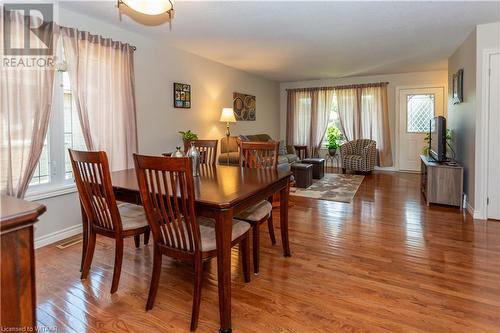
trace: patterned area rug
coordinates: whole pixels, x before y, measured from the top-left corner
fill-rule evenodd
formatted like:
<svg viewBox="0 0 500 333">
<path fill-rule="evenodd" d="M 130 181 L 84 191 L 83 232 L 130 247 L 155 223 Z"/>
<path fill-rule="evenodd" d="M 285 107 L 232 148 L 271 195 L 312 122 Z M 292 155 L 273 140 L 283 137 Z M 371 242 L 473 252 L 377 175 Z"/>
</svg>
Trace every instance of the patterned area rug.
<svg viewBox="0 0 500 333">
<path fill-rule="evenodd" d="M 292 187 L 290 190 L 290 195 L 312 198 L 323 200 L 351 203 L 356 193 L 364 178 L 362 175 L 342 174 L 325 174 L 324 178 L 319 180 L 313 180 L 313 184 L 306 189 Z"/>
</svg>

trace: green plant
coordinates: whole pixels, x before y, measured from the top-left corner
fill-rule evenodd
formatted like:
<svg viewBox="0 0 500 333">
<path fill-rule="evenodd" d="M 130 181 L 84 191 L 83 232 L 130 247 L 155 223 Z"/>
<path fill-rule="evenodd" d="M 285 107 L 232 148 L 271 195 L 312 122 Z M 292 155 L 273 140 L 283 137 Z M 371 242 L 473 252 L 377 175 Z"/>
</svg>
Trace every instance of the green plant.
<svg viewBox="0 0 500 333">
<path fill-rule="evenodd" d="M 183 140 L 188 141 L 193 140 L 197 140 L 198 138 L 197 134 L 196 134 L 190 131 L 192 130 L 189 130 L 185 131 L 179 131 L 179 132 L 181 135 Z"/>
<path fill-rule="evenodd" d="M 335 126 L 329 126 L 327 130 L 327 145 L 326 145 L 328 149 L 337 149 L 339 146 L 339 142 L 343 137 L 343 136 L 340 130 Z"/>
<path fill-rule="evenodd" d="M 427 133 L 424 138 L 425 143 L 426 143 L 422 153 L 427 156 L 429 155 L 430 143 L 430 133 Z M 450 144 L 452 141 L 452 133 L 450 129 L 446 129 L 446 142 Z"/>
</svg>

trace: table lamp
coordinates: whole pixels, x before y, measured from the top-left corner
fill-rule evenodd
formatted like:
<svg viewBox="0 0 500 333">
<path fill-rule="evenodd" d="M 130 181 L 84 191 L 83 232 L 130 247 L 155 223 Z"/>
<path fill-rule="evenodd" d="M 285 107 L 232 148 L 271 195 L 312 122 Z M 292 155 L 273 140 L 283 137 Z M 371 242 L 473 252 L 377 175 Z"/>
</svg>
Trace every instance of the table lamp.
<svg viewBox="0 0 500 333">
<path fill-rule="evenodd" d="M 229 140 L 230 134 L 229 123 L 233 123 L 237 121 L 236 120 L 234 113 L 233 108 L 223 108 L 221 114 L 220 118 L 220 122 L 225 122 L 226 124 L 226 136 L 227 144 L 226 148 L 227 156 L 227 165 L 229 165 Z"/>
</svg>

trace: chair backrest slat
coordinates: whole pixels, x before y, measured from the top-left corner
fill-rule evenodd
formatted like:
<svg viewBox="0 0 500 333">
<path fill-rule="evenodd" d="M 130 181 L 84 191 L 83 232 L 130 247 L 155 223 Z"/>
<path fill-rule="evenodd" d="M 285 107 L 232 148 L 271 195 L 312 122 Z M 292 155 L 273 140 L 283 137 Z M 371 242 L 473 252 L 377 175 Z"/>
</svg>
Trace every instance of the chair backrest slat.
<svg viewBox="0 0 500 333">
<path fill-rule="evenodd" d="M 277 168 L 277 163 L 279 142 L 273 141 L 263 142 L 259 142 L 239 141 L 240 149 L 240 166 L 248 168 L 275 169 Z"/>
<path fill-rule="evenodd" d="M 198 149 L 200 153 L 200 164 L 216 165 L 216 159 L 218 143 L 218 140 L 190 140 L 184 142 L 184 148 L 187 153 L 191 145 L 192 141 Z"/>
<path fill-rule="evenodd" d="M 194 185 L 190 160 L 186 158 L 145 156 L 134 154 L 135 164 L 139 188 L 146 215 L 153 234 L 154 241 L 157 245 L 192 254 L 201 250 L 200 231 L 196 218 L 194 207 Z"/>
<path fill-rule="evenodd" d="M 90 224 L 94 226 L 111 232 L 120 233 L 122 230 L 122 223 L 112 187 L 107 157 L 105 152 L 99 151 L 92 152 L 82 151 L 76 151 L 70 149 L 69 152 L 74 175 L 81 202 Z"/>
</svg>

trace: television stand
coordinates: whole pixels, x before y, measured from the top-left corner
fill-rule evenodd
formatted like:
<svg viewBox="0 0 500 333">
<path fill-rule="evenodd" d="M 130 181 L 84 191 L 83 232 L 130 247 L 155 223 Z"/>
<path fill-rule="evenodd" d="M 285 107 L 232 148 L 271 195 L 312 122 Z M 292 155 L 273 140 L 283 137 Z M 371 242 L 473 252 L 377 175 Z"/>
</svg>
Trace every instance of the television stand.
<svg viewBox="0 0 500 333">
<path fill-rule="evenodd" d="M 430 203 L 458 206 L 462 211 L 463 199 L 463 167 L 458 164 L 452 165 L 445 163 L 438 163 L 427 156 L 421 155 L 421 190 L 429 207 Z"/>
</svg>

